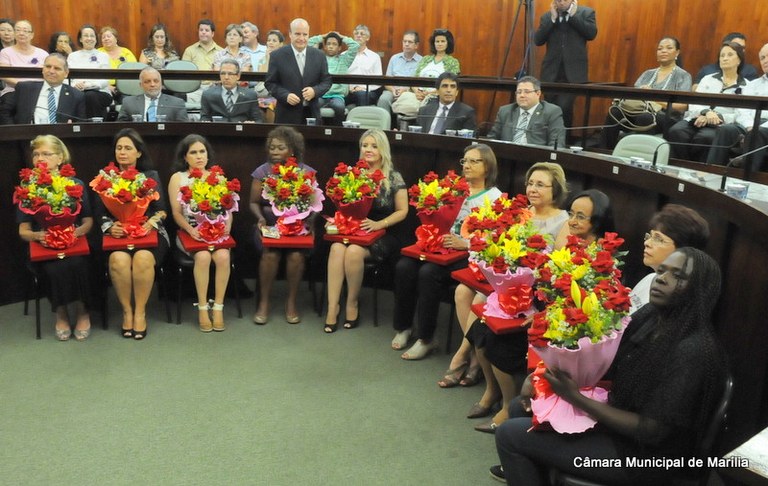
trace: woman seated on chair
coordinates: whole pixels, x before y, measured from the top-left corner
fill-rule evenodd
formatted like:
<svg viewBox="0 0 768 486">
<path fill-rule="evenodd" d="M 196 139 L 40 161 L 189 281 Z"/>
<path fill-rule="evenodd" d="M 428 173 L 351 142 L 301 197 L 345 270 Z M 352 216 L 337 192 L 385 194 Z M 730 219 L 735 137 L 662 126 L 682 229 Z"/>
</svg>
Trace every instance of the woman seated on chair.
<svg viewBox="0 0 768 486">
<path fill-rule="evenodd" d="M 675 103 L 670 106 L 664 101 L 654 101 L 652 105 L 661 110 L 652 115 L 649 113 L 627 116 L 616 106 L 610 106 L 606 121 L 601 133 L 601 147 L 612 149 L 616 146 L 621 129 L 633 131 L 632 127 L 652 127 L 644 132 L 649 134 L 662 133 L 666 136 L 669 129 L 675 122 L 681 119 L 683 113 L 687 108 L 687 104 Z M 659 67 L 643 71 L 634 84 L 634 88 L 674 91 L 690 91 L 692 84 L 691 75 L 683 69 L 680 56 L 681 48 L 679 40 L 673 37 L 665 37 L 660 40 L 656 49 L 656 55 Z"/>
<path fill-rule="evenodd" d="M 253 178 L 250 195 L 250 209 L 257 219 L 257 225 L 255 237 L 257 246 L 261 249 L 261 228 L 276 225 L 277 220 L 268 201 L 262 197 L 262 180 L 270 173 L 273 165 L 283 163 L 289 158 L 295 158 L 301 169 L 312 171 L 316 170 L 303 163 L 305 151 L 304 139 L 300 132 L 291 127 L 280 126 L 270 131 L 267 136 L 266 145 L 268 161 L 255 169 L 251 174 Z M 259 269 L 259 302 L 253 318 L 254 324 L 263 325 L 268 321 L 271 289 L 279 268 L 281 258 L 285 256 L 286 262 L 287 298 L 285 304 L 285 321 L 291 324 L 297 324 L 302 320 L 297 307 L 298 288 L 304 272 L 306 255 L 306 251 L 295 249 L 263 248 Z M 306 223 L 312 229 L 312 219 Z"/>
<path fill-rule="evenodd" d="M 155 266 L 162 264 L 169 247 L 169 239 L 163 223 L 167 216 L 165 198 L 162 192 L 162 185 L 157 171 L 152 169 L 152 161 L 147 147 L 142 137 L 133 129 L 121 129 L 113 139 L 114 158 L 121 171 L 132 167 L 156 181 L 156 189 L 160 194 L 160 199 L 151 201 L 145 214 L 147 220 L 143 226 L 148 231 L 156 229 L 158 233 L 158 245 L 154 248 L 114 251 L 110 253 L 108 258 L 109 272 L 123 315 L 121 330 L 123 338 L 143 339 L 147 332 L 146 307 L 155 281 Z M 104 233 L 116 238 L 126 238 L 125 226 L 108 213 L 98 197 L 97 207 L 100 216 L 101 228 Z"/>
<path fill-rule="evenodd" d="M 416 341 L 410 349 L 400 356 L 406 360 L 416 360 L 425 358 L 435 347 L 432 341 L 437 325 L 437 316 L 441 300 L 453 281 L 449 273 L 467 266 L 466 258 L 445 266 L 401 256 L 395 268 L 395 302 L 393 318 L 393 325 L 397 333 L 390 344 L 393 349 L 400 350 L 406 346 L 411 336 L 414 314 L 417 318 L 415 333 Z M 459 234 L 462 224 L 473 208 L 481 206 L 487 198 L 493 202 L 501 195 L 501 191 L 494 186 L 497 177 L 498 167 L 495 155 L 490 147 L 484 144 L 475 144 L 464 148 L 464 156 L 460 161 L 464 176 L 468 182 L 470 194 L 465 200 L 453 225 L 451 232 L 443 236 L 443 246 L 450 249 L 465 251 L 469 249 L 468 234 Z"/>
<path fill-rule="evenodd" d="M 332 333 L 336 331 L 340 310 L 340 299 L 343 283 L 347 281 L 347 297 L 345 311 L 344 329 L 356 328 L 359 321 L 358 298 L 362 284 L 365 259 L 371 258 L 378 262 L 385 262 L 402 247 L 401 243 L 388 229 L 388 233 L 368 247 L 352 244 L 346 245 L 337 241 L 331 245 L 328 261 L 328 311 L 323 332 Z M 372 169 L 380 169 L 384 174 L 379 195 L 374 201 L 371 211 L 361 225 L 362 229 L 369 232 L 387 229 L 405 219 L 408 213 L 408 197 L 405 183 L 401 174 L 394 169 L 389 143 L 386 134 L 381 130 L 373 129 L 365 132 L 360 139 L 360 159 L 365 160 Z"/>
<path fill-rule="evenodd" d="M 82 49 L 71 53 L 66 59 L 70 69 L 110 69 L 110 60 L 107 54 L 96 49 L 97 41 L 98 40 L 95 27 L 85 23 L 78 32 L 77 40 Z M 69 83 L 77 89 L 84 92 L 86 107 L 86 117 L 100 117 L 104 118 L 107 114 L 107 110 L 114 100 L 108 87 L 110 82 L 105 79 L 72 79 Z"/>
<path fill-rule="evenodd" d="M 555 163 L 539 162 L 530 167 L 526 174 L 526 195 L 529 201 L 534 223 L 540 231 L 550 235 L 554 240 L 564 227 L 569 215 L 560 208 L 567 198 L 567 184 L 564 171 L 560 165 Z M 483 376 L 481 372 L 481 364 L 478 360 L 469 341 L 465 338 L 454 355 L 444 377 L 437 383 L 440 387 L 449 388 L 460 384 L 464 386 L 474 386 Z M 485 296 L 463 284 L 458 284 L 454 296 L 458 321 L 464 336 L 477 317 L 470 314 L 470 305 L 484 301 Z M 498 400 L 498 389 L 492 377 L 486 376 L 487 380 L 486 392 L 482 399 L 473 409 L 480 407 L 485 411 L 485 415 L 470 411 L 470 415 L 477 417 L 485 416 L 494 402 Z"/>
<path fill-rule="evenodd" d="M 67 305 L 72 303 L 76 303 L 76 323 L 74 331 L 75 340 L 84 341 L 90 333 L 89 309 L 92 303 L 90 286 L 88 256 L 73 256 L 62 259 L 49 260 L 35 265 L 41 267 L 48 283 L 48 294 L 52 309 L 56 314 L 55 331 L 57 339 L 64 341 L 68 340 L 72 334 Z M 70 163 L 70 153 L 62 141 L 53 135 L 39 135 L 30 144 L 32 151 L 32 165 L 45 163 L 54 176 L 61 165 Z M 17 210 L 18 231 L 21 238 L 28 242 L 36 241 L 44 244 L 46 232 L 38 227 L 33 216 Z M 88 191 L 83 191 L 81 209 L 74 233 L 78 238 L 87 234 L 93 226 Z M 77 183 L 86 188 L 82 181 L 75 179 Z"/>
<path fill-rule="evenodd" d="M 581 395 L 576 384 L 566 373 L 551 367 L 545 374 L 554 393 L 597 420 L 599 426 L 584 433 L 568 435 L 536 430 L 530 431 L 532 418 L 523 416 L 530 410 L 531 385 L 528 379 L 519 402 L 513 401 L 512 417 L 496 430 L 496 444 L 507 485 L 546 485 L 547 468 L 551 468 L 586 479 L 614 484 L 675 484 L 674 478 L 695 473 L 692 469 L 626 467 L 626 458 L 686 458 L 692 458 L 721 397 L 726 371 L 726 362 L 710 322 L 720 292 L 721 276 L 717 263 L 702 251 L 685 246 L 672 253 L 658 268 L 651 289 L 651 304 L 635 313 L 630 327 L 641 327 L 629 340 L 625 335 L 611 369 L 612 385 L 608 403 L 601 403 Z M 624 467 L 578 467 L 577 457 L 616 462 Z"/>
<path fill-rule="evenodd" d="M 145 64 L 162 71 L 168 63 L 181 59 L 180 58 L 163 23 L 153 25 L 148 36 L 147 47 L 142 50 L 138 61 Z"/>
<path fill-rule="evenodd" d="M 225 331 L 223 304 L 230 275 L 230 249 L 219 248 L 211 252 L 206 250 L 194 252 L 191 256 L 194 261 L 193 273 L 197 297 L 199 327 L 202 332 Z M 209 161 L 214 158 L 212 147 L 206 138 L 197 134 L 190 134 L 180 141 L 176 148 L 174 164 L 174 172 L 169 181 L 170 204 L 174 221 L 180 230 L 185 231 L 195 240 L 203 241 L 195 226 L 195 221 L 175 196 L 179 193 L 179 188 L 190 184 L 190 170 L 201 169 L 203 178 L 207 177 Z M 211 263 L 215 264 L 213 306 L 208 305 L 208 293 Z M 231 232 L 232 216 L 226 219 L 226 233 Z M 176 245 L 178 250 L 189 255 L 177 237 Z"/>
</svg>

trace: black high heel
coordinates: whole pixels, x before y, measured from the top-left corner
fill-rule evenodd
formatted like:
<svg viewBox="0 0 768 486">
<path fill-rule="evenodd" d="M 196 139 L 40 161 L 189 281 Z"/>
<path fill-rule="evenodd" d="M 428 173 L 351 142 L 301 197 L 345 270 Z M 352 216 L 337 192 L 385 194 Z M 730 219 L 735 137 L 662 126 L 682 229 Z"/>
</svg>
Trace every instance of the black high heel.
<svg viewBox="0 0 768 486">
<path fill-rule="evenodd" d="M 328 334 L 336 332 L 337 328 L 338 320 L 332 324 L 325 323 L 324 326 L 323 331 L 327 334 Z"/>
<path fill-rule="evenodd" d="M 121 329 L 123 339 L 124 338 L 129 339 L 133 338 L 133 329 Z"/>
<path fill-rule="evenodd" d="M 142 340 L 146 337 L 147 333 L 147 332 L 146 328 L 144 331 L 138 331 L 134 330 L 133 333 L 133 339 L 136 340 Z"/>
<path fill-rule="evenodd" d="M 358 318 L 351 320 L 346 321 L 343 326 L 346 329 L 353 329 L 357 327 L 358 326 L 360 317 L 358 315 Z"/>
</svg>

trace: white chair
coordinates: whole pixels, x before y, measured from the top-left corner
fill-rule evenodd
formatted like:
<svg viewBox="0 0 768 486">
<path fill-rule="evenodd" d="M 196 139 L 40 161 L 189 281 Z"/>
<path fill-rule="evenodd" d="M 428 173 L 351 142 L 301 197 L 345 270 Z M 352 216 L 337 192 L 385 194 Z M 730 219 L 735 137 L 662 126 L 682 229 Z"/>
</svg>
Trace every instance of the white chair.
<svg viewBox="0 0 768 486">
<path fill-rule="evenodd" d="M 116 86 L 119 92 L 126 96 L 133 96 L 140 95 L 144 93 L 139 80 L 139 71 L 148 66 L 146 64 L 138 62 L 124 62 L 118 66 L 118 69 L 137 70 L 135 77 L 131 79 L 116 79 Z"/>
<path fill-rule="evenodd" d="M 201 80 L 176 80 L 168 79 L 164 81 L 165 88 L 171 92 L 188 94 L 199 90 L 202 83 Z M 197 65 L 190 61 L 182 60 L 177 60 L 171 62 L 166 65 L 165 70 L 170 71 L 174 70 L 183 71 L 198 71 Z M 188 97 L 186 104 L 187 111 L 199 111 L 201 107 L 199 103 L 191 102 Z"/>
<path fill-rule="evenodd" d="M 376 128 L 384 130 L 391 130 L 391 116 L 386 109 L 376 106 L 358 106 L 349 111 L 346 120 L 359 123 L 361 128 L 369 129 Z"/>
<path fill-rule="evenodd" d="M 662 138 L 651 135 L 643 134 L 631 134 L 622 138 L 618 143 L 614 149 L 612 155 L 629 163 L 631 157 L 641 157 L 647 161 L 652 161 L 654 157 L 654 153 L 657 153 L 656 162 L 656 166 L 668 165 L 670 148 L 668 143 Z"/>
</svg>

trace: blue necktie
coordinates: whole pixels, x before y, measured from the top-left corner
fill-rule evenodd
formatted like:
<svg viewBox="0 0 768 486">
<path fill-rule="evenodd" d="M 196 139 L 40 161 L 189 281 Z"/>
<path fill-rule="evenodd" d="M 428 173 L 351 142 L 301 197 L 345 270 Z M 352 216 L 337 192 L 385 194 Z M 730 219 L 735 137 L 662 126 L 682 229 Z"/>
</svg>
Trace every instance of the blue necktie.
<svg viewBox="0 0 768 486">
<path fill-rule="evenodd" d="M 434 131 L 431 133 L 436 134 L 442 134 L 445 132 L 445 128 L 448 111 L 448 105 L 442 105 L 442 111 L 438 116 L 436 121 Z"/>
<path fill-rule="evenodd" d="M 56 111 L 56 103 L 54 91 L 54 87 L 49 87 L 48 96 L 48 116 L 50 124 L 54 124 L 57 122 Z"/>
<path fill-rule="evenodd" d="M 147 110 L 147 121 L 152 122 L 158 121 L 157 120 L 157 108 L 156 99 L 152 99 L 150 104 Z"/>
<path fill-rule="evenodd" d="M 226 108 L 227 112 L 232 112 L 234 106 L 233 97 L 233 93 L 231 90 L 227 90 Z"/>
</svg>

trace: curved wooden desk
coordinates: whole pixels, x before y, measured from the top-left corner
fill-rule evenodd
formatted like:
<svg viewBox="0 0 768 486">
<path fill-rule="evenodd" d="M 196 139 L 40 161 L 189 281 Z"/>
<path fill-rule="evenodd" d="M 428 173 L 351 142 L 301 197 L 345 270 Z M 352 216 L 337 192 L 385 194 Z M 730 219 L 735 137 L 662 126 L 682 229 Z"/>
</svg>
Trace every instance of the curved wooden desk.
<svg viewBox="0 0 768 486">
<path fill-rule="evenodd" d="M 642 266 L 642 237 L 652 214 L 668 202 L 680 203 L 696 209 L 709 221 L 712 233 L 708 251 L 722 266 L 724 286 L 715 324 L 731 358 L 737 385 L 732 418 L 735 429 L 729 438 L 733 443 L 752 435 L 764 426 L 768 410 L 768 379 L 768 326 L 763 324 L 768 311 L 768 280 L 765 276 L 768 265 L 768 204 L 748 205 L 719 192 L 696 183 L 606 160 L 604 156 L 587 152 L 574 153 L 569 150 L 552 151 L 546 148 L 489 142 L 499 159 L 499 188 L 513 193 L 523 191 L 525 171 L 535 161 L 556 161 L 564 167 L 572 191 L 595 187 L 609 195 L 614 206 L 618 231 L 626 240 L 625 249 L 629 250 L 625 272 L 627 283 L 635 283 L 649 271 Z M 265 160 L 265 138 L 273 125 L 201 123 L 166 123 L 161 130 L 157 124 L 104 123 L 48 126 L 6 126 L 0 133 L 0 147 L 5 168 L 0 174 L 2 193 L 0 220 L 6 230 L 0 238 L 6 251 L 0 259 L 0 277 L 5 284 L 0 291 L 0 304 L 22 300 L 24 287 L 8 284 L 24 274 L 24 246 L 18 238 L 10 195 L 18 179 L 18 170 L 29 161 L 28 141 L 38 134 L 51 133 L 63 139 L 69 148 L 79 177 L 87 183 L 113 156 L 111 149 L 112 136 L 120 129 L 129 126 L 138 129 L 149 145 L 154 163 L 166 184 L 170 175 L 175 145 L 186 134 L 199 133 L 208 137 L 216 151 L 214 159 L 228 174 L 242 181 L 241 208 L 235 219 L 234 233 L 238 241 L 249 241 L 254 220 L 248 209 L 251 172 Z M 473 140 L 409 133 L 389 132 L 394 160 L 409 186 L 430 169 L 443 173 L 451 168 L 457 169 L 463 150 Z M 338 161 L 354 162 L 358 155 L 357 142 L 363 130 L 332 127 L 302 127 L 296 127 L 305 134 L 307 149 L 306 163 L 317 169 L 319 181 L 324 184 Z M 247 259 L 248 246 L 242 245 Z"/>
</svg>

